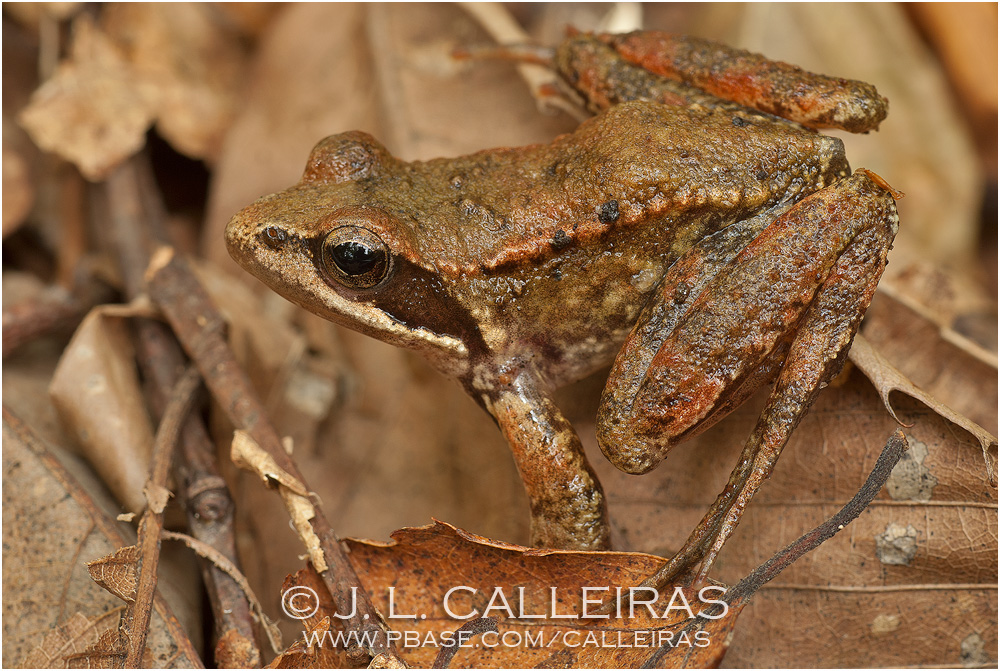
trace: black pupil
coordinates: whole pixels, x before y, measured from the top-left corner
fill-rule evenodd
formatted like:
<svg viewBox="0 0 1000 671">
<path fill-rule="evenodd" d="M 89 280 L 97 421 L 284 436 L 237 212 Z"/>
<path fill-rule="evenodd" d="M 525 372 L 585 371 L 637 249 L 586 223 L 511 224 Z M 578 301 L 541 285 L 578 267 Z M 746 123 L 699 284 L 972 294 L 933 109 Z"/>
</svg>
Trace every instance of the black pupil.
<svg viewBox="0 0 1000 671">
<path fill-rule="evenodd" d="M 332 256 L 337 266 L 347 275 L 360 275 L 371 271 L 384 261 L 385 253 L 381 250 L 376 250 L 357 242 L 344 242 L 335 246 L 332 252 Z"/>
</svg>

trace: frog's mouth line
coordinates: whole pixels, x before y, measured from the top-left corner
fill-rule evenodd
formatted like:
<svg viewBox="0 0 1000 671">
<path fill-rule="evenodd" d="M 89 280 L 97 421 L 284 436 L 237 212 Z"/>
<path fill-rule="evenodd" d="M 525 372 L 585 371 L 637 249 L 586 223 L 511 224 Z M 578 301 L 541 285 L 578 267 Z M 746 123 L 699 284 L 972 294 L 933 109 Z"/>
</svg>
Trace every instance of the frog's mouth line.
<svg viewBox="0 0 1000 671">
<path fill-rule="evenodd" d="M 398 346 L 421 351 L 433 359 L 447 360 L 449 372 L 467 365 L 468 349 L 462 339 L 448 334 L 450 329 L 439 333 L 433 330 L 434 325 L 415 327 L 409 323 L 426 323 L 425 319 L 402 318 L 387 310 L 377 296 L 345 288 L 326 276 L 318 260 L 321 237 L 302 237 L 273 224 L 258 225 L 250 235 L 240 235 L 238 223 L 231 223 L 227 230 L 227 243 L 231 256 L 247 271 L 284 298 L 335 323 Z M 419 309 L 422 301 L 412 300 L 412 304 Z"/>
</svg>

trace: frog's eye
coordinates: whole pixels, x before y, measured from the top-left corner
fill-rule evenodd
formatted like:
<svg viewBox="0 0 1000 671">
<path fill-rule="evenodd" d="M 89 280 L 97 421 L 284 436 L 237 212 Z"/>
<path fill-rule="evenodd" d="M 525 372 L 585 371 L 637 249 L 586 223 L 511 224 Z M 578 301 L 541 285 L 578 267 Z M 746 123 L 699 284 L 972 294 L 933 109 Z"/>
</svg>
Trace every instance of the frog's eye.
<svg viewBox="0 0 1000 671">
<path fill-rule="evenodd" d="M 341 226 L 328 233 L 322 244 L 322 258 L 326 269 L 335 280 L 352 289 L 368 289 L 376 286 L 388 276 L 391 264 L 391 259 L 388 246 L 376 235 L 367 229 L 356 226 Z"/>
</svg>

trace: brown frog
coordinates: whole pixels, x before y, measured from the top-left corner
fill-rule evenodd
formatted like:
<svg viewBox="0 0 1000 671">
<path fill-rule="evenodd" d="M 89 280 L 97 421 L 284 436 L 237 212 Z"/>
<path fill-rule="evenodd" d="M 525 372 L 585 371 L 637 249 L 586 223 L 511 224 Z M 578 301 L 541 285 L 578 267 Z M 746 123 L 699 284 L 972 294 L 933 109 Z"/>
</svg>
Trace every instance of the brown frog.
<svg viewBox="0 0 1000 671">
<path fill-rule="evenodd" d="M 704 41 L 644 33 L 627 36 L 575 36 L 548 59 L 600 114 L 547 145 L 495 149 L 457 158 L 404 163 L 364 132 L 350 132 L 325 138 L 312 152 L 300 184 L 257 201 L 232 218 L 226 232 L 230 253 L 246 269 L 283 296 L 320 316 L 396 345 L 418 350 L 444 374 L 455 378 L 495 419 L 508 441 L 530 498 L 533 544 L 551 548 L 608 549 L 609 529 L 604 496 L 573 429 L 552 401 L 553 390 L 614 362 L 598 415 L 598 439 L 607 459 L 630 474 L 654 469 L 675 444 L 707 428 L 763 386 L 774 382 L 773 391 L 727 487 L 669 567 L 671 575 L 700 565 L 703 578 L 754 492 L 770 472 L 787 438 L 823 386 L 839 371 L 883 269 L 898 224 L 892 188 L 867 170 L 851 172 L 840 140 L 818 134 L 804 125 L 871 129 L 885 116 L 885 103 L 869 85 L 822 77 Z M 659 63 L 634 45 L 662 54 Z M 743 88 L 717 81 L 744 78 Z"/>
</svg>

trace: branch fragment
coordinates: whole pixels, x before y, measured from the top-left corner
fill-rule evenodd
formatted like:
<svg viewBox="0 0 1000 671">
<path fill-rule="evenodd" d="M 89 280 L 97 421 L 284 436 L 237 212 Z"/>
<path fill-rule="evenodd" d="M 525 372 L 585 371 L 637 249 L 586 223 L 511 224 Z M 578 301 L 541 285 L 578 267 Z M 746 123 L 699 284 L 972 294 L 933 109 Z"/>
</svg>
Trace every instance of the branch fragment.
<svg viewBox="0 0 1000 671">
<path fill-rule="evenodd" d="M 254 392 L 251 383 L 236 361 L 224 338 L 225 322 L 183 258 L 170 249 L 164 248 L 155 253 L 147 274 L 147 283 L 151 297 L 160 307 L 185 350 L 204 375 L 206 384 L 235 427 L 247 432 L 261 448 L 269 454 L 275 464 L 310 491 L 296 464 L 283 448 L 279 436 L 266 417 L 266 410 Z M 308 522 L 319 539 L 319 546 L 329 568 L 319 573 L 337 604 L 350 604 L 352 587 L 357 591 L 357 607 L 347 623 L 352 629 L 362 632 L 367 623 L 380 623 L 380 636 L 363 651 L 373 658 L 380 653 L 393 654 L 382 617 L 374 607 L 321 509 L 315 507 L 315 516 Z"/>
</svg>

